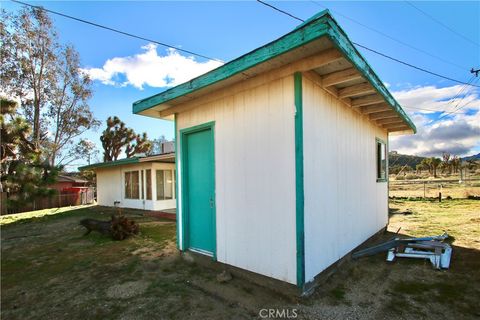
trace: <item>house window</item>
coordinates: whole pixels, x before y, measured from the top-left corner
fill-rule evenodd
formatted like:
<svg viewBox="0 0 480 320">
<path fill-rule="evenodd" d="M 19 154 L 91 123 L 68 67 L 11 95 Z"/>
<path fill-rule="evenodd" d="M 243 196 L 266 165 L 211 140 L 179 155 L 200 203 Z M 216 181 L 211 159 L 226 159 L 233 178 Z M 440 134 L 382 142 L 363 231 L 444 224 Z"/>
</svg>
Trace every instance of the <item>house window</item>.
<svg viewBox="0 0 480 320">
<path fill-rule="evenodd" d="M 148 169 L 144 172 L 146 172 L 146 198 L 147 200 L 151 200 L 152 198 L 152 182 L 151 171 L 152 170 Z"/>
<path fill-rule="evenodd" d="M 376 158 L 377 178 L 377 182 L 386 181 L 387 179 L 387 168 L 386 149 L 386 143 L 378 139 L 376 141 Z"/>
<path fill-rule="evenodd" d="M 157 200 L 164 200 L 173 199 L 173 171 L 169 170 L 156 170 L 156 178 Z"/>
<path fill-rule="evenodd" d="M 129 171 L 124 173 L 125 179 L 125 198 L 128 199 L 138 199 L 140 198 L 139 179 L 139 171 Z"/>
</svg>

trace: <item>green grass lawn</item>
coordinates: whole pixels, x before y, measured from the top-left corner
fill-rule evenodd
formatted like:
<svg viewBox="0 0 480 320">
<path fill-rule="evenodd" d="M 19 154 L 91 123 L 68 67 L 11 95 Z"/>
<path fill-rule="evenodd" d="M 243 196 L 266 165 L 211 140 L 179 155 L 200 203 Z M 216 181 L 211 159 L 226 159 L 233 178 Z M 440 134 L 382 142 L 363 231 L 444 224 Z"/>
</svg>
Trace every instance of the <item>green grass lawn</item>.
<svg viewBox="0 0 480 320">
<path fill-rule="evenodd" d="M 191 319 L 249 319 L 257 317 L 261 308 L 297 309 L 299 319 L 426 319 L 448 318 L 475 319 L 480 316 L 480 288 L 480 201 L 468 200 L 450 200 L 442 202 L 394 200 L 390 203 L 391 209 L 389 232 L 373 240 L 371 244 L 389 239 L 401 227 L 400 236 L 420 236 L 441 234 L 444 230 L 449 232 L 454 250 L 450 270 L 434 271 L 429 262 L 405 259 L 387 264 L 385 253 L 359 260 L 346 262 L 308 298 L 287 298 L 269 289 L 239 278 L 220 284 L 215 280 L 219 270 L 183 260 L 175 247 L 175 222 L 144 216 L 141 210 L 123 210 L 124 214 L 140 224 L 140 235 L 123 241 L 115 241 L 94 232 L 86 236 L 78 221 L 86 217 L 107 220 L 116 210 L 96 206 L 45 210 L 0 218 L 1 228 L 1 303 L 2 319 Z"/>
<path fill-rule="evenodd" d="M 413 236 L 435 235 L 442 234 L 444 231 L 451 235 L 454 245 L 480 250 L 480 201 L 476 200 L 469 200 L 461 199 L 437 201 L 410 201 L 394 199 L 390 201 L 390 210 L 391 214 L 390 223 L 390 230 L 395 231 L 401 227 L 401 233 L 407 234 Z"/>
</svg>

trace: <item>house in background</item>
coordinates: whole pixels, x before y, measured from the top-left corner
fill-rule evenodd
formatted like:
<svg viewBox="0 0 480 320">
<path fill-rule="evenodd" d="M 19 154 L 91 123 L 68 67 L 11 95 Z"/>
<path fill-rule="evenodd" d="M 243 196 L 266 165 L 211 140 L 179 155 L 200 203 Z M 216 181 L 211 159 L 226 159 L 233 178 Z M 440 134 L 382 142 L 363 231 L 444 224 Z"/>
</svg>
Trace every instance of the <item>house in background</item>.
<svg viewBox="0 0 480 320">
<path fill-rule="evenodd" d="M 71 175 L 59 175 L 56 182 L 50 188 L 57 190 L 57 195 L 48 201 L 49 205 L 47 206 L 52 206 L 52 205 L 60 207 L 67 206 L 81 205 L 86 204 L 90 204 L 94 202 L 94 189 L 88 185 L 90 181 Z M 41 200 L 39 205 L 42 205 Z"/>
<path fill-rule="evenodd" d="M 190 81 L 133 104 L 133 113 L 175 122 L 178 184 L 177 227 L 179 248 L 210 256 L 220 262 L 296 285 L 304 292 L 313 286 L 316 276 L 384 227 L 388 223 L 387 144 L 389 134 L 414 133 L 416 127 L 328 11 L 323 11 L 284 36 Z"/>
<path fill-rule="evenodd" d="M 175 153 L 172 152 L 163 154 L 148 156 L 140 156 L 113 161 L 100 163 L 85 166 L 78 168 L 81 170 L 91 170 L 96 172 L 97 204 L 104 206 L 116 206 L 126 208 L 132 208 L 145 210 L 164 211 L 166 210 L 171 213 L 176 206 L 175 181 Z"/>
<path fill-rule="evenodd" d="M 88 181 L 84 179 L 73 176 L 63 175 L 59 175 L 56 182 L 51 187 L 51 188 L 56 190 L 60 193 L 71 189 L 72 188 L 82 188 L 87 187 Z"/>
</svg>

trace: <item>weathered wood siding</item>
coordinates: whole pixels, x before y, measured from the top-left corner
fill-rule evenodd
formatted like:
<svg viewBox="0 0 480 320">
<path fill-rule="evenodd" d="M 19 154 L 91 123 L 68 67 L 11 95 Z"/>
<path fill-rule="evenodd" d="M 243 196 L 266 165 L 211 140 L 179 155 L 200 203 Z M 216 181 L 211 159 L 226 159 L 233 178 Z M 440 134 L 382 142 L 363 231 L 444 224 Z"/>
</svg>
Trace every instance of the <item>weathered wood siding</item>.
<svg viewBox="0 0 480 320">
<path fill-rule="evenodd" d="M 215 120 L 215 152 L 217 259 L 221 262 L 292 283 L 296 283 L 295 199 L 294 122 L 294 100 L 293 75 L 243 90 L 247 82 L 259 80 L 246 80 L 241 85 L 230 88 L 230 95 L 226 91 L 214 93 L 203 103 L 194 100 L 183 108 L 188 109 L 189 105 L 196 107 L 176 114 L 177 136 L 180 137 L 179 130 Z M 176 160 L 182 162 L 181 153 Z"/>
<path fill-rule="evenodd" d="M 386 182 L 376 182 L 376 137 L 387 142 L 387 132 L 375 126 L 361 115 L 331 96 L 307 78 L 303 76 L 304 140 L 304 161 L 305 219 L 305 281 L 310 281 L 319 273 L 353 249 L 387 224 L 388 218 L 388 190 Z"/>
</svg>

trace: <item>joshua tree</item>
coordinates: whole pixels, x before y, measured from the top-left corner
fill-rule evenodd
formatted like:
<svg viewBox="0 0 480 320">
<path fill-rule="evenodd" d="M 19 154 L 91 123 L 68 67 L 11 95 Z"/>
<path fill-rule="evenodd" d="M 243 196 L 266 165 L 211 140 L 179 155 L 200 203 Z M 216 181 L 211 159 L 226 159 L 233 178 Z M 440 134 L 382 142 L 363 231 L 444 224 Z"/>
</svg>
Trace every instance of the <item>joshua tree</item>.
<svg viewBox="0 0 480 320">
<path fill-rule="evenodd" d="M 146 132 L 141 135 L 135 133 L 133 129 L 126 127 L 125 123 L 115 116 L 116 117 L 109 117 L 106 122 L 108 127 L 103 132 L 100 138 L 104 151 L 104 160 L 105 162 L 117 160 L 122 151 L 124 149 L 128 159 L 137 153 L 148 153 L 152 146 L 150 141 L 149 141 Z"/>
</svg>

